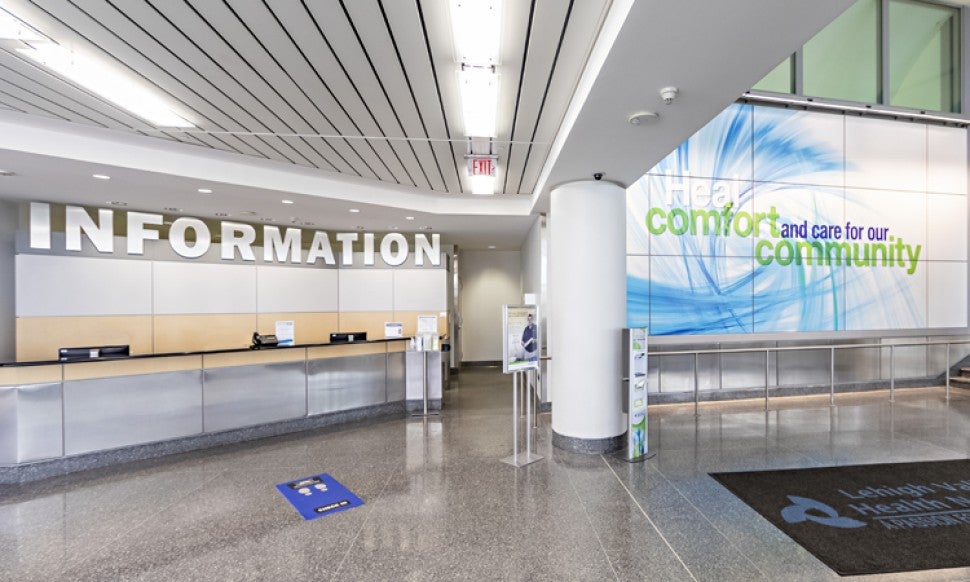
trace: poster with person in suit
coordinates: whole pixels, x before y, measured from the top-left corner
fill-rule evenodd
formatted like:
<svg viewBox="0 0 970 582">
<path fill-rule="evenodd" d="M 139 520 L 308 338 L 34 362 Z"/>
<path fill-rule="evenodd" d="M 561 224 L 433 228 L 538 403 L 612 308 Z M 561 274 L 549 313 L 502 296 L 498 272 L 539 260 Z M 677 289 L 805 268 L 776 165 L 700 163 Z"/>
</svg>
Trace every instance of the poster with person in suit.
<svg viewBox="0 0 970 582">
<path fill-rule="evenodd" d="M 504 348 L 503 371 L 507 373 L 527 369 L 538 368 L 538 362 L 541 349 L 541 345 L 537 309 L 535 305 L 507 305 L 503 307 L 504 321 Z"/>
</svg>

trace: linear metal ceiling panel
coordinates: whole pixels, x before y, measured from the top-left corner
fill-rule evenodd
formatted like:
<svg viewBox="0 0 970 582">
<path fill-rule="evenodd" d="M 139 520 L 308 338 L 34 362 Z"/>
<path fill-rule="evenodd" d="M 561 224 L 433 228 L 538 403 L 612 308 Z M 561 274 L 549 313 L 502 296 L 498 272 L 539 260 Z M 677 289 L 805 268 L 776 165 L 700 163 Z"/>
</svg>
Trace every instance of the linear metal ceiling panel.
<svg viewBox="0 0 970 582">
<path fill-rule="evenodd" d="M 300 45 L 301 58 L 305 58 L 308 67 L 316 78 L 322 81 L 323 90 L 332 99 L 336 109 L 333 113 L 336 120 L 338 110 L 341 116 L 347 119 L 348 126 L 336 121 L 339 128 L 366 161 L 371 171 L 384 181 L 399 182 L 398 176 L 390 169 L 396 157 L 389 144 L 383 140 L 363 140 L 362 136 L 382 136 L 373 115 L 361 98 L 359 91 L 336 58 L 329 40 L 324 35 L 319 23 L 307 4 L 299 0 L 277 0 L 269 4 L 285 29 Z M 397 165 L 398 175 L 403 176 L 403 171 Z"/>
<path fill-rule="evenodd" d="M 595 35 L 606 15 L 606 7 L 598 3 L 575 1 L 571 6 L 568 17 L 557 45 L 557 53 L 546 75 L 546 83 L 538 117 L 534 123 L 534 134 L 522 137 L 529 140 L 528 161 L 522 169 L 521 181 L 515 191 L 522 193 L 532 193 L 550 150 L 576 86 L 582 73 L 582 64 L 586 62 L 591 48 L 587 41 Z"/>
<path fill-rule="evenodd" d="M 315 16 L 331 46 L 342 69 L 353 83 L 377 125 L 380 137 L 401 137 L 405 135 L 397 112 L 390 101 L 387 90 L 370 54 L 366 49 L 357 26 L 342 0 L 322 0 L 311 3 L 310 10 Z M 416 157 L 407 141 L 392 138 L 389 142 L 394 158 L 388 162 L 399 183 L 410 186 L 417 186 L 423 181 Z M 372 22 L 373 27 L 383 26 L 382 23 Z"/>
<path fill-rule="evenodd" d="M 451 139 L 451 132 L 444 114 L 444 109 L 429 51 L 422 14 L 417 3 L 381 0 L 381 5 L 386 15 L 386 22 L 395 40 L 411 97 L 418 114 L 421 129 L 419 134 L 429 139 L 429 147 L 433 149 L 435 170 L 446 191 L 459 192 L 459 177 L 457 165 L 446 140 Z"/>
<path fill-rule="evenodd" d="M 15 52 L 16 42 L 0 41 L 0 108 L 101 127 L 413 187 L 421 191 L 454 195 L 469 192 L 465 158 L 469 146 L 464 131 L 448 2 L 444 0 L 5 0 L 14 12 L 57 42 L 84 50 L 128 71 L 135 82 L 156 86 L 158 94 L 197 127 L 182 130 L 155 127 L 105 99 L 49 71 Z M 499 193 L 529 192 L 579 75 L 609 0 L 506 0 L 503 9 L 497 137 L 492 150 L 499 155 Z"/>
<path fill-rule="evenodd" d="M 531 142 L 535 140 L 537 125 L 545 104 L 549 78 L 557 66 L 560 39 L 569 25 L 573 2 L 560 2 L 553 0 L 538 0 L 536 11 L 539 17 L 533 19 L 528 42 L 523 48 L 523 71 L 520 90 L 517 95 L 517 113 L 512 135 L 514 142 L 530 142 L 512 144 L 509 150 L 508 165 L 504 187 L 505 192 L 520 193 L 524 168 L 531 158 L 532 149 Z"/>
</svg>

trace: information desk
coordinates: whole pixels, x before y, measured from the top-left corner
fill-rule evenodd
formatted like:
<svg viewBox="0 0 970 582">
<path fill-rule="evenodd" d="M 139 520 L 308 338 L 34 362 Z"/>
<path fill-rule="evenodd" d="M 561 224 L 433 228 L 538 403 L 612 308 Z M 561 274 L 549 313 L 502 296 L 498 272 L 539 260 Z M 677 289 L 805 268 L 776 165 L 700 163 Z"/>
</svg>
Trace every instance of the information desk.
<svg viewBox="0 0 970 582">
<path fill-rule="evenodd" d="M 236 350 L 145 356 L 64 363 L 52 362 L 0 364 L 0 482 L 14 482 L 116 463 L 305 429 L 421 407 L 423 391 L 423 361 L 405 352 L 408 338 L 350 343 L 310 345 L 258 350 Z M 428 387 L 431 407 L 441 407 L 440 352 L 427 352 Z M 40 477 L 29 477 L 14 470 L 29 464 Z M 97 456 L 104 451 L 115 451 L 110 462 Z M 39 465 L 48 465 L 48 471 L 37 471 Z"/>
</svg>

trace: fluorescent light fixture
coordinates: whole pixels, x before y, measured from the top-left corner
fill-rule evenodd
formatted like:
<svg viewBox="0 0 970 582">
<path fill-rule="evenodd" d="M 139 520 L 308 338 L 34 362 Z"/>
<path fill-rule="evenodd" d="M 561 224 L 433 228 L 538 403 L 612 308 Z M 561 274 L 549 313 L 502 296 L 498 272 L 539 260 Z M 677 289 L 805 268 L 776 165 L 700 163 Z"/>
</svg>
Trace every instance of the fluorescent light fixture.
<svg viewBox="0 0 970 582">
<path fill-rule="evenodd" d="M 5 40 L 17 40 L 25 42 L 38 42 L 47 41 L 48 39 L 31 28 L 23 22 L 4 10 L 0 8 L 0 39 Z"/>
<path fill-rule="evenodd" d="M 406 216 L 405 219 L 409 221 L 411 221 L 415 220 L 415 217 L 413 216 Z"/>
<path fill-rule="evenodd" d="M 280 201 L 283 204 L 290 205 L 294 203 L 292 200 L 284 199 Z"/>
<path fill-rule="evenodd" d="M 361 210 L 354 208 L 352 208 L 348 210 L 350 211 L 348 212 L 353 213 L 359 213 L 360 211 Z"/>
<path fill-rule="evenodd" d="M 459 73 L 463 116 L 465 127 L 465 135 L 469 137 L 496 137 L 496 114 L 498 98 L 498 76 L 490 67 L 465 67 Z"/>
<path fill-rule="evenodd" d="M 491 195 L 495 193 L 495 178 L 491 176 L 479 175 L 481 176 L 469 176 L 468 179 L 472 194 L 479 195 Z"/>
<path fill-rule="evenodd" d="M 93 174 L 92 177 L 96 179 L 103 180 L 110 180 L 110 176 L 102 174 Z"/>
<path fill-rule="evenodd" d="M 203 188 L 199 188 L 197 191 L 202 194 L 211 194 L 212 192 L 212 190 L 211 189 Z"/>
<path fill-rule="evenodd" d="M 490 66 L 498 64 L 499 56 L 501 7 L 500 0 L 451 0 L 450 5 L 452 25 L 458 62 L 478 66 Z"/>
<path fill-rule="evenodd" d="M 174 112 L 150 90 L 144 88 L 106 64 L 71 51 L 59 45 L 51 43 L 34 43 L 28 48 L 18 48 L 17 52 L 52 70 L 62 76 L 96 93 L 117 105 L 159 127 L 189 128 L 195 126 Z"/>
</svg>

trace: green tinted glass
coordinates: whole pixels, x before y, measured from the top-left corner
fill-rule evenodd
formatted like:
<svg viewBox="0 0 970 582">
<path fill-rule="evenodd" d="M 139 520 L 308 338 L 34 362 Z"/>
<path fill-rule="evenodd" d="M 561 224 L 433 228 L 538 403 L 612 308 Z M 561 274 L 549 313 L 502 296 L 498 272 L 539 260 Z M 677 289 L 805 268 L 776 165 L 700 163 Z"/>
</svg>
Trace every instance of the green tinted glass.
<svg viewBox="0 0 970 582">
<path fill-rule="evenodd" d="M 805 95 L 872 103 L 879 103 L 880 69 L 879 53 L 880 45 L 880 0 L 858 0 L 855 4 L 808 42 L 804 47 L 803 87 Z"/>
<path fill-rule="evenodd" d="M 889 62 L 890 104 L 929 110 L 946 111 L 959 111 L 959 11 L 953 8 L 903 0 L 891 0 L 889 11 Z"/>
<path fill-rule="evenodd" d="M 767 91 L 782 93 L 794 93 L 793 72 L 793 56 L 786 59 L 770 72 L 757 84 L 753 88 L 754 90 Z"/>
</svg>

